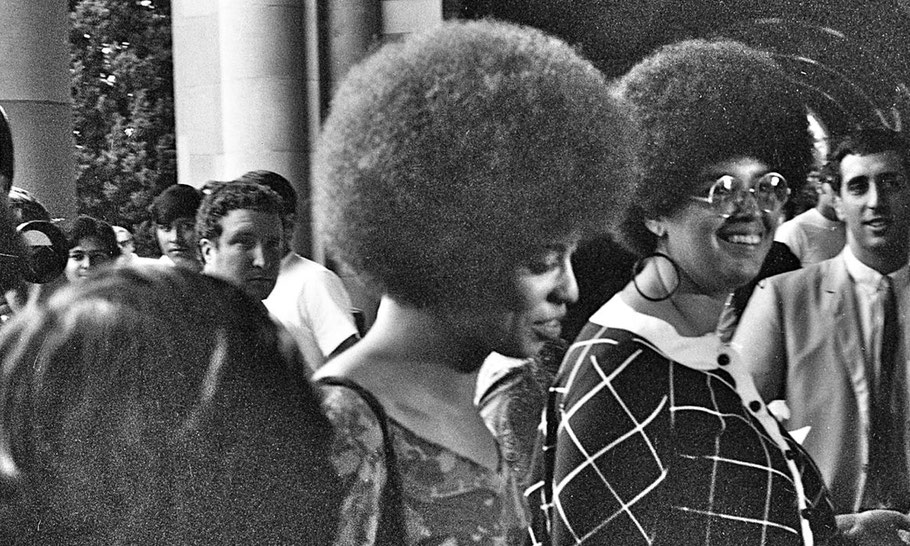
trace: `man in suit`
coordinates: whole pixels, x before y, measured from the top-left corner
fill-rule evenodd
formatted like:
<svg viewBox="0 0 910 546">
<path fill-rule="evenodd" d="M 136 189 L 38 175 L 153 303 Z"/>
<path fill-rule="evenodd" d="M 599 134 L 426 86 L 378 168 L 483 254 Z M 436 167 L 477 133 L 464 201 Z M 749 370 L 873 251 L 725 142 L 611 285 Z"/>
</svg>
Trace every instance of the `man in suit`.
<svg viewBox="0 0 910 546">
<path fill-rule="evenodd" d="M 847 245 L 838 256 L 800 270 L 764 280 L 754 292 L 737 329 L 733 342 L 752 371 L 757 387 L 766 401 L 785 400 L 781 416 L 790 430 L 811 426 L 803 444 L 815 459 L 841 513 L 885 507 L 905 512 L 910 508 L 907 459 L 908 417 L 907 397 L 910 278 L 907 265 L 910 254 L 910 184 L 908 180 L 908 146 L 900 134 L 881 128 L 857 130 L 846 137 L 829 157 L 828 168 L 838 217 L 846 223 Z"/>
</svg>

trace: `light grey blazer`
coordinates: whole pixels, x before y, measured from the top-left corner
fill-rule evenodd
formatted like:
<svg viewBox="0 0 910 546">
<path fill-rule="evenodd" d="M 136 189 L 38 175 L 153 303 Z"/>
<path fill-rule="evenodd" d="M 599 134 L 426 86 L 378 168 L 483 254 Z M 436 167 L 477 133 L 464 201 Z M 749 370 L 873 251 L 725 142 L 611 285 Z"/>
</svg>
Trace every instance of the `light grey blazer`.
<svg viewBox="0 0 910 546">
<path fill-rule="evenodd" d="M 803 269 L 766 279 L 755 290 L 737 328 L 734 340 L 765 401 L 784 399 L 792 415 L 784 427 L 793 430 L 807 426 L 812 427 L 803 445 L 816 461 L 841 513 L 856 512 L 862 504 L 868 458 L 869 390 L 865 370 L 873 362 L 863 347 L 861 326 L 852 280 L 848 274 L 842 254 Z M 910 321 L 905 319 L 910 304 L 907 300 L 908 290 L 904 289 L 899 304 L 905 340 L 910 339 Z M 897 370 L 894 377 L 906 387 L 908 364 L 905 356 L 903 375 Z M 910 435 L 905 422 L 905 440 Z"/>
</svg>

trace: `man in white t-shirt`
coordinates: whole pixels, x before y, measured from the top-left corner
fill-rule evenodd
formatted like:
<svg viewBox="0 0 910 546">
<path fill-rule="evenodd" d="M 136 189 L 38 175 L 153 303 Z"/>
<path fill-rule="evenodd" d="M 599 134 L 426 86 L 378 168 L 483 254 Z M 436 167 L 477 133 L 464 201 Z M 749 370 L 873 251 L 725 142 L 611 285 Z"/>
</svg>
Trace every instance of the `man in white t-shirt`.
<svg viewBox="0 0 910 546">
<path fill-rule="evenodd" d="M 829 259 L 839 254 L 846 244 L 845 224 L 838 219 L 834 205 L 835 193 L 828 180 L 822 179 L 815 182 L 818 201 L 816 206 L 782 224 L 776 231 L 774 240 L 785 244 L 798 259 L 803 267 Z"/>
<path fill-rule="evenodd" d="M 284 226 L 286 254 L 281 262 L 279 275 L 273 291 L 263 302 L 271 314 L 280 321 L 294 337 L 308 364 L 315 370 L 322 366 L 326 361 L 354 344 L 359 338 L 352 311 L 351 300 L 340 278 L 334 273 L 322 265 L 299 255 L 292 250 L 291 243 L 296 218 L 297 194 L 290 182 L 279 174 L 269 171 L 259 170 L 245 173 L 237 180 L 258 183 L 275 191 L 282 199 L 282 218 Z"/>
</svg>

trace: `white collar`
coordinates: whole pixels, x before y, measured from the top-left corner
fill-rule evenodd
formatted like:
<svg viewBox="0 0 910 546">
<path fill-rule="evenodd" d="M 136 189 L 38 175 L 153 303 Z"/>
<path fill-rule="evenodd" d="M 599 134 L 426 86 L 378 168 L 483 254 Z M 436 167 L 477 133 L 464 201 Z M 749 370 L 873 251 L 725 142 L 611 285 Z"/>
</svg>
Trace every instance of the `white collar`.
<svg viewBox="0 0 910 546">
<path fill-rule="evenodd" d="M 597 311 L 589 320 L 601 326 L 629 331 L 641 336 L 657 350 L 671 359 L 690 368 L 701 370 L 710 370 L 718 367 L 716 360 L 718 353 L 724 344 L 716 333 L 712 332 L 698 337 L 682 337 L 672 325 L 661 319 L 638 312 L 631 307 L 617 294 Z"/>
<path fill-rule="evenodd" d="M 845 266 L 848 273 L 855 283 L 870 291 L 875 291 L 881 286 L 884 275 L 860 261 L 855 255 L 848 244 L 842 252 Z M 895 286 L 905 286 L 910 278 L 910 266 L 904 264 L 904 266 L 888 275 L 892 280 Z"/>
</svg>

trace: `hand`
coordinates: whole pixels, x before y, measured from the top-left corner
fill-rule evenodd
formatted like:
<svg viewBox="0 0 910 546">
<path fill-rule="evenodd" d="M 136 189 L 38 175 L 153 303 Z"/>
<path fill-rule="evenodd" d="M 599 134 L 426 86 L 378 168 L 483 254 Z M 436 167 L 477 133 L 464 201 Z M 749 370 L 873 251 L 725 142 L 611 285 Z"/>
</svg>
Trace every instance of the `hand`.
<svg viewBox="0 0 910 546">
<path fill-rule="evenodd" d="M 889 510 L 871 510 L 854 514 L 843 515 L 837 517 L 837 525 L 846 544 L 858 546 L 902 546 L 910 544 L 910 517 L 898 512 Z"/>
</svg>

